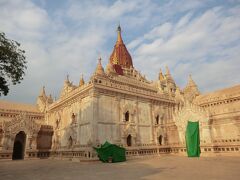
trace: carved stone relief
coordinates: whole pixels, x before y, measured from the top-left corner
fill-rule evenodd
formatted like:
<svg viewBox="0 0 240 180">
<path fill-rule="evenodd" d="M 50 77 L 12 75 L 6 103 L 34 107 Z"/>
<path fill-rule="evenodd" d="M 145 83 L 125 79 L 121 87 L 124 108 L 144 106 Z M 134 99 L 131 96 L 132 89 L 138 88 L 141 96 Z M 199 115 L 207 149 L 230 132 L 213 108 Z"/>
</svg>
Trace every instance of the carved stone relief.
<svg viewBox="0 0 240 180">
<path fill-rule="evenodd" d="M 27 148 L 31 149 L 34 147 L 36 147 L 36 141 L 37 133 L 39 132 L 41 124 L 36 123 L 36 122 L 29 117 L 26 113 L 21 113 L 10 121 L 4 121 L 3 126 L 4 135 L 3 140 L 4 146 L 7 150 L 8 149 L 13 147 L 13 144 L 16 134 L 20 132 L 20 131 L 24 131 L 27 135 L 28 137 L 28 141 Z"/>
<path fill-rule="evenodd" d="M 188 121 L 195 121 L 193 122 L 199 121 L 200 131 L 200 141 L 201 139 L 207 142 L 210 142 L 211 140 L 210 130 L 208 125 L 209 123 L 209 117 L 208 113 L 198 106 L 192 104 L 188 102 L 186 102 L 184 107 L 181 109 L 176 111 L 173 115 L 173 119 L 178 129 L 179 136 L 180 140 L 180 143 L 185 144 L 185 133 Z"/>
<path fill-rule="evenodd" d="M 77 140 L 77 130 L 75 125 L 73 124 L 71 124 L 66 130 L 65 139 L 66 137 L 67 145 L 66 143 L 67 147 L 68 148 L 72 148 L 75 144 L 76 146 Z"/>
<path fill-rule="evenodd" d="M 157 124 L 163 124 L 163 122 L 165 114 L 162 108 L 156 106 L 156 107 L 153 108 L 153 113 L 152 111 L 153 117 L 153 124 Z M 156 120 L 156 119 L 158 116 L 158 121 L 160 122 L 157 123 Z"/>
</svg>

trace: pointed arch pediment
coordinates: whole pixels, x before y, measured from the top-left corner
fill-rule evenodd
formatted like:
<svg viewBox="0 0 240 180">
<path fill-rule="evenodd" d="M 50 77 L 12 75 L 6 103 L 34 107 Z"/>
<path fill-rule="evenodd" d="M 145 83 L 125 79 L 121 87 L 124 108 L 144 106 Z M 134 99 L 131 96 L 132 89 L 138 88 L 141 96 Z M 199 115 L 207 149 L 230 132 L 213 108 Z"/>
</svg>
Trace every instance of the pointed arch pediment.
<svg viewBox="0 0 240 180">
<path fill-rule="evenodd" d="M 128 110 L 130 114 L 134 114 L 135 112 L 136 111 L 134 106 L 129 103 L 127 103 L 123 105 L 122 109 L 122 113 L 126 113 Z"/>
<path fill-rule="evenodd" d="M 127 125 L 124 129 L 123 133 L 123 137 L 128 137 L 126 136 L 130 135 L 135 138 L 137 135 L 135 126 L 128 124 L 130 125 Z"/>
<path fill-rule="evenodd" d="M 155 117 L 159 115 L 160 120 L 162 118 L 163 118 L 165 113 L 164 113 L 163 109 L 159 107 L 156 107 L 154 108 L 152 114 L 153 112 L 153 117 Z"/>
<path fill-rule="evenodd" d="M 179 130 L 181 130 L 185 131 L 187 124 L 188 121 L 192 121 L 194 122 L 199 121 L 201 127 L 203 123 L 204 124 L 208 124 L 209 122 L 209 117 L 208 113 L 201 108 L 201 107 L 188 103 L 186 103 L 184 107 L 176 112 L 173 116 L 173 119 Z"/>
<path fill-rule="evenodd" d="M 26 113 L 21 113 L 15 117 L 10 121 L 5 121 L 3 124 L 3 128 L 6 133 L 6 134 L 13 135 L 17 134 L 18 132 L 23 131 L 30 135 L 37 135 L 38 131 L 39 132 L 41 125 L 42 124 L 39 124 L 35 121 L 31 119 L 30 118 Z"/>
</svg>

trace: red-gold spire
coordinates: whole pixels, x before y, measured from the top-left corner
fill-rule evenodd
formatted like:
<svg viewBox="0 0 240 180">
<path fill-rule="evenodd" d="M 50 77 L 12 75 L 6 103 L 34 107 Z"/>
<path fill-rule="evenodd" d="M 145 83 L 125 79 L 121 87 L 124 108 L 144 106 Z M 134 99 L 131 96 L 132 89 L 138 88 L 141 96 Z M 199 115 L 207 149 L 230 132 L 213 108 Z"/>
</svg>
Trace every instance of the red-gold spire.
<svg viewBox="0 0 240 180">
<path fill-rule="evenodd" d="M 117 40 L 112 53 L 109 60 L 111 64 L 116 64 L 121 66 L 125 68 L 128 68 L 133 67 L 132 59 L 131 56 L 128 51 L 122 39 L 121 33 L 121 29 L 120 24 L 117 29 Z"/>
<path fill-rule="evenodd" d="M 120 23 L 117 29 L 117 44 L 123 44 L 123 41 L 121 35 L 121 30 Z"/>
</svg>

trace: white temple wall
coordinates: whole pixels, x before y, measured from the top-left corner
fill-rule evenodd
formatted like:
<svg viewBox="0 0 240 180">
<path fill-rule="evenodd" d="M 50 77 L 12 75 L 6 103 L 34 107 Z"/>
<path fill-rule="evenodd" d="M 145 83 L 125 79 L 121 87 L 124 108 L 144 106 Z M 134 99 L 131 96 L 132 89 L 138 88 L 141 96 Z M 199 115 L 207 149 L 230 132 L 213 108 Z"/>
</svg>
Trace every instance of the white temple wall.
<svg viewBox="0 0 240 180">
<path fill-rule="evenodd" d="M 139 114 L 139 125 L 151 125 L 151 118 L 152 118 L 151 116 L 152 112 L 150 112 L 150 107 L 149 103 L 147 103 L 139 102 L 138 104 L 139 112 L 138 110 Z"/>
<path fill-rule="evenodd" d="M 111 124 L 98 124 L 98 131 L 99 143 L 102 144 L 106 141 L 110 142 L 111 143 L 115 143 L 115 140 L 114 142 L 116 135 L 116 126 Z"/>
<path fill-rule="evenodd" d="M 87 96 L 81 100 L 81 104 L 79 108 L 78 109 L 78 125 L 77 132 L 78 140 L 80 145 L 85 145 L 89 144 L 93 142 L 93 140 L 91 137 L 92 133 L 92 122 L 94 118 L 93 111 L 93 97 Z"/>
<path fill-rule="evenodd" d="M 81 104 L 78 110 L 79 118 L 79 122 L 80 124 L 90 122 L 94 121 L 93 120 L 93 101 L 92 97 L 88 96 L 89 97 L 86 97 L 81 100 Z"/>
<path fill-rule="evenodd" d="M 79 133 L 79 141 L 80 145 L 88 145 L 86 144 L 91 143 L 91 133 L 90 128 L 91 130 L 90 124 L 85 124 L 87 125 L 81 125 L 78 130 L 79 130 L 78 135 Z"/>
<path fill-rule="evenodd" d="M 236 124 L 230 123 L 226 124 L 222 124 L 214 125 L 212 127 L 212 132 L 213 140 L 219 140 L 234 139 L 238 139 L 239 137 L 239 129 Z"/>
<path fill-rule="evenodd" d="M 117 122 L 118 120 L 118 111 L 117 102 L 114 97 L 104 95 L 100 95 L 98 99 L 98 117 L 97 121 L 100 122 Z"/>
<path fill-rule="evenodd" d="M 148 102 L 139 102 L 138 105 L 138 112 L 139 120 L 138 124 L 139 128 L 139 140 L 141 144 L 151 144 L 153 141 L 153 136 L 152 119 L 152 113 L 150 105 Z"/>
<path fill-rule="evenodd" d="M 151 128 L 150 126 L 146 127 L 148 126 L 140 126 L 139 128 L 140 142 L 142 144 L 150 144 L 151 142 L 151 135 L 150 137 L 151 132 Z"/>
<path fill-rule="evenodd" d="M 74 144 L 86 145 L 86 144 L 91 142 L 90 136 L 92 135 L 90 125 L 93 119 L 93 106 L 92 97 L 88 96 L 78 101 L 73 103 L 67 106 L 58 108 L 54 111 L 50 112 L 48 115 L 49 121 L 49 125 L 53 126 L 56 132 L 54 135 L 55 137 L 53 140 L 57 140 L 56 135 L 58 135 L 62 147 L 68 145 L 70 136 L 74 139 L 73 140 Z M 74 112 L 76 124 L 72 124 L 73 118 L 72 120 L 72 115 Z M 58 128 L 56 128 L 57 124 L 56 122 L 58 119 L 59 123 Z"/>
<path fill-rule="evenodd" d="M 101 95 L 98 97 L 98 101 L 97 108 L 98 106 L 98 111 L 95 115 L 94 113 L 94 118 L 97 123 L 97 133 L 98 133 L 97 137 L 98 143 L 103 143 L 106 141 L 110 141 L 108 142 L 114 143 L 116 139 L 119 139 L 118 131 L 116 124 L 119 123 L 119 101 L 114 97 L 105 95 Z"/>
</svg>

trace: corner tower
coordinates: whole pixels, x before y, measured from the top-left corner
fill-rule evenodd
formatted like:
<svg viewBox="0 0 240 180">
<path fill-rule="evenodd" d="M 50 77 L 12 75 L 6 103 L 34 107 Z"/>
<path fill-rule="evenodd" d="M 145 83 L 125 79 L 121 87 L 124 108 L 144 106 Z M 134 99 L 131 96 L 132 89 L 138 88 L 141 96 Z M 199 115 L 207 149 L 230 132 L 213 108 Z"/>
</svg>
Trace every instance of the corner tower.
<svg viewBox="0 0 240 180">
<path fill-rule="evenodd" d="M 122 39 L 121 33 L 121 29 L 120 24 L 117 29 L 117 40 L 112 53 L 110 57 L 109 62 L 114 65 L 114 64 L 119 65 L 124 68 L 129 68 L 133 67 L 132 59 L 131 56 L 128 51 Z"/>
</svg>

